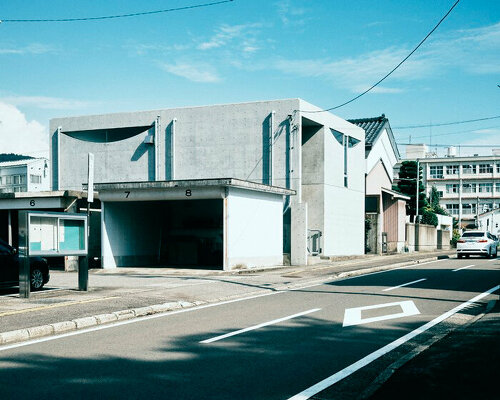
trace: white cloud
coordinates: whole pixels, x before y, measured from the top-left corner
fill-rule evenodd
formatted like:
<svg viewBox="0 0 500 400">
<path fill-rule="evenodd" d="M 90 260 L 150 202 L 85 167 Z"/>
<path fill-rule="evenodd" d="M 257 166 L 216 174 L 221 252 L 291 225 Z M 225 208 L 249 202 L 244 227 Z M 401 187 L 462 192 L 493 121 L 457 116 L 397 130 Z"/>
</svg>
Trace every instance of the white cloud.
<svg viewBox="0 0 500 400">
<path fill-rule="evenodd" d="M 58 50 L 53 46 L 39 43 L 33 43 L 23 47 L 8 46 L 0 48 L 0 54 L 10 55 L 8 54 L 18 55 L 31 54 L 29 55 L 38 54 L 54 53 Z"/>
<path fill-rule="evenodd" d="M 61 98 L 41 96 L 7 96 L 0 98 L 0 102 L 1 101 L 12 104 L 18 106 L 27 106 L 27 105 L 43 109 L 65 110 L 86 108 L 95 104 L 90 102 L 78 100 Z"/>
<path fill-rule="evenodd" d="M 204 64 L 197 65 L 186 63 L 182 63 L 170 64 L 164 63 L 160 65 L 163 69 L 172 74 L 183 77 L 189 80 L 196 82 L 208 83 L 212 83 L 220 81 L 219 77 L 210 65 Z"/>
<path fill-rule="evenodd" d="M 290 0 L 283 0 L 275 3 L 276 10 L 279 17 L 284 25 L 288 25 L 292 24 L 295 26 L 300 25 L 305 23 L 303 17 L 308 11 L 304 8 L 300 7 L 291 4 Z"/>
<path fill-rule="evenodd" d="M 47 128 L 37 121 L 28 121 L 23 113 L 13 105 L 1 102 L 0 103 L 0 152 L 5 153 L 14 153 L 26 155 L 30 155 L 36 157 L 48 157 L 49 149 L 49 141 Z"/>
<path fill-rule="evenodd" d="M 370 52 L 353 57 L 349 57 L 334 61 L 323 59 L 295 60 L 279 60 L 274 63 L 274 67 L 283 72 L 308 77 L 324 78 L 330 81 L 335 85 L 347 88 L 357 93 L 364 91 L 398 64 L 408 51 L 404 49 L 389 48 L 383 50 Z M 412 62 L 404 65 L 393 74 L 392 78 L 400 80 L 416 79 L 430 73 L 433 69 L 417 56 Z M 382 93 L 400 93 L 402 88 L 390 88 L 378 87 L 377 92 Z"/>
<path fill-rule="evenodd" d="M 226 46 L 236 39 L 243 39 L 246 43 L 255 41 L 255 36 L 258 32 L 258 28 L 262 26 L 260 23 L 248 23 L 250 24 L 230 25 L 225 24 L 216 29 L 216 33 L 207 41 L 201 43 L 196 47 L 200 50 L 208 50 Z"/>
</svg>

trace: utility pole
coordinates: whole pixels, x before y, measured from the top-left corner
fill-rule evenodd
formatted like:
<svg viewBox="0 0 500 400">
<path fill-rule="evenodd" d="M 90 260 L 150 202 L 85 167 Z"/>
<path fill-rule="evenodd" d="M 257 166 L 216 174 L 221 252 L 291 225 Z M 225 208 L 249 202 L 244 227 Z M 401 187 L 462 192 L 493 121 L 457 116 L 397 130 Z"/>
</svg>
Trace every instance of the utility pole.
<svg viewBox="0 0 500 400">
<path fill-rule="evenodd" d="M 416 163 L 417 161 L 416 176 L 416 201 L 415 220 L 415 224 L 419 223 L 418 222 L 419 208 L 419 160 L 417 157 Z"/>
</svg>

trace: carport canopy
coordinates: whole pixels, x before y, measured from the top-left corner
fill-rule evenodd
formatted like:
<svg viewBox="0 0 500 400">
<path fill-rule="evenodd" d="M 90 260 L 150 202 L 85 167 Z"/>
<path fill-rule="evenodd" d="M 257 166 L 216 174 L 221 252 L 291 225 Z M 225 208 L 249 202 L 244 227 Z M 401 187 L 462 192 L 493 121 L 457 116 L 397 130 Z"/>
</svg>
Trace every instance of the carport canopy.
<svg viewBox="0 0 500 400">
<path fill-rule="evenodd" d="M 226 269 L 275 265 L 281 265 L 283 261 L 283 197 L 296 194 L 294 190 L 231 178 L 212 179 L 111 183 L 98 183 L 93 187 L 99 194 L 102 206 L 102 268 L 136 266 L 203 267 Z"/>
</svg>

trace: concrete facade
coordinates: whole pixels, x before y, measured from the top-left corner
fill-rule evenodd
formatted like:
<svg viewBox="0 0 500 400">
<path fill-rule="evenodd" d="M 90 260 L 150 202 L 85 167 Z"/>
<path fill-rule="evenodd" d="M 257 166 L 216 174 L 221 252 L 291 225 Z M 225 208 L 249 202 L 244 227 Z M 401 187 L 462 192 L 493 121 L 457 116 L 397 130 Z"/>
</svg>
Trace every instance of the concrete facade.
<svg viewBox="0 0 500 400">
<path fill-rule="evenodd" d="M 296 196 L 287 196 L 283 205 L 283 253 L 293 252 L 290 243 L 297 241 L 292 236 L 298 234 L 301 241 L 306 239 L 292 229 L 293 209 L 303 203 L 308 203 L 307 228 L 321 230 L 323 256 L 362 254 L 364 225 L 364 130 L 300 99 L 282 100 L 89 116 L 54 119 L 50 122 L 50 134 L 53 188 L 81 188 L 86 181 L 87 152 L 95 155 L 95 181 L 100 183 L 210 179 L 230 176 L 238 179 L 295 190 Z M 359 144 L 346 149 L 334 138 L 334 131 Z"/>
</svg>

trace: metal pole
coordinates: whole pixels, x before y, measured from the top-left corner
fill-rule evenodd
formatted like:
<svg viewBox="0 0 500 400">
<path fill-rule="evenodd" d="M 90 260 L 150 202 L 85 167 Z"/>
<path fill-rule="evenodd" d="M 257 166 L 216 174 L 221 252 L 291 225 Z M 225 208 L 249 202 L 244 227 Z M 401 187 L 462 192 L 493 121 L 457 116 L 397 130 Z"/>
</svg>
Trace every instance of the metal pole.
<svg viewBox="0 0 500 400">
<path fill-rule="evenodd" d="M 418 222 L 419 208 L 419 160 L 417 157 L 416 163 L 417 161 L 416 176 L 416 201 L 415 220 L 415 224 L 419 223 Z"/>
<path fill-rule="evenodd" d="M 24 298 L 30 298 L 30 272 L 29 249 L 29 243 L 28 220 L 29 216 L 28 211 L 19 211 L 18 227 L 19 233 L 18 249 L 19 271 L 19 297 Z"/>
</svg>

